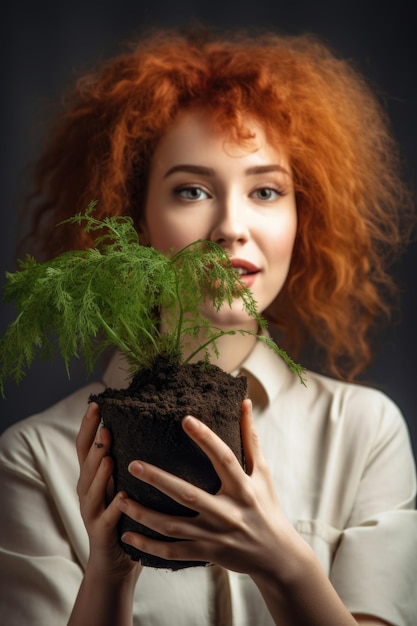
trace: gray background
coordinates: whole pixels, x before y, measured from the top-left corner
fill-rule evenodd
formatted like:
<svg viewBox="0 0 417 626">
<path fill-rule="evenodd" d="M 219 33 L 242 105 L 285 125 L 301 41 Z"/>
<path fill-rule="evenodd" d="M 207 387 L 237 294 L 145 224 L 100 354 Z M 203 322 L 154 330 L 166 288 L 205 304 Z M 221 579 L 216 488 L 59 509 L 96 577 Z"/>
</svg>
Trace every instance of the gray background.
<svg viewBox="0 0 417 626">
<path fill-rule="evenodd" d="M 406 175 L 412 187 L 416 186 L 417 140 L 415 115 L 417 111 L 416 76 L 416 21 L 411 2 L 401 1 L 382 6 L 380 2 L 362 2 L 279 0 L 189 2 L 178 0 L 174 3 L 168 0 L 104 1 L 89 2 L 17 2 L 9 5 L 7 14 L 3 11 L 1 39 L 2 55 L 1 176 L 0 288 L 3 284 L 4 270 L 14 271 L 15 267 L 16 217 L 22 192 L 26 185 L 28 165 L 35 159 L 42 144 L 42 126 L 49 116 L 48 106 L 76 76 L 96 60 L 108 57 L 120 50 L 120 44 L 133 38 L 137 32 L 147 26 L 187 25 L 196 20 L 207 25 L 226 27 L 260 26 L 294 34 L 309 32 L 319 35 L 344 56 L 351 59 L 383 95 L 405 163 Z M 394 270 L 402 292 L 402 310 L 400 323 L 390 328 L 384 337 L 384 344 L 374 364 L 366 373 L 365 379 L 383 390 L 396 401 L 406 416 L 414 446 L 417 451 L 417 389 L 415 357 L 417 308 L 415 291 L 417 258 L 417 247 L 414 243 Z M 86 382 L 86 374 L 81 364 L 75 362 L 69 381 L 61 361 L 57 359 L 53 364 L 37 361 L 21 385 L 7 384 L 7 400 L 0 400 L 0 431 L 12 423 L 45 408 Z M 0 312 L 0 334 L 15 314 L 3 305 Z"/>
</svg>

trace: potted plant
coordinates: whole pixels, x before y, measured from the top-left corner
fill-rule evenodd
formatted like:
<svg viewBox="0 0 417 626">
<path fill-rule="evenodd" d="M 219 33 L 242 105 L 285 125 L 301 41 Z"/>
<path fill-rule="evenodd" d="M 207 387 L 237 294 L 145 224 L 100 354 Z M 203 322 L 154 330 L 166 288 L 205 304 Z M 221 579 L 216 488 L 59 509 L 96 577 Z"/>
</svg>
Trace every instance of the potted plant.
<svg viewBox="0 0 417 626">
<path fill-rule="evenodd" d="M 303 382 L 302 369 L 267 336 L 240 329 L 226 331 L 212 327 L 199 307 L 208 297 L 216 310 L 240 298 L 247 313 L 257 321 L 260 329 L 265 328 L 265 321 L 259 314 L 251 293 L 231 265 L 228 254 L 214 242 L 199 240 L 178 251 L 166 254 L 141 244 L 130 217 L 107 217 L 102 220 L 94 218 L 95 201 L 82 213 L 65 221 L 82 226 L 86 232 L 94 233 L 94 245 L 91 249 L 68 251 L 47 262 L 39 263 L 31 257 L 19 262 L 19 271 L 7 274 L 4 299 L 17 304 L 18 314 L 0 341 L 0 388 L 3 395 L 5 378 L 11 377 L 19 381 L 37 354 L 52 357 L 56 343 L 68 371 L 71 357 L 82 355 L 90 372 L 104 350 L 113 346 L 123 353 L 129 366 L 130 385 L 124 390 L 109 389 L 91 398 L 99 404 L 104 425 L 111 430 L 115 490 L 123 490 L 146 506 L 175 515 L 195 515 L 194 511 L 180 505 L 150 486 L 132 478 L 126 469 L 130 461 L 139 458 L 160 466 L 213 493 L 219 489 L 220 481 L 206 455 L 186 436 L 181 427 L 181 419 L 189 412 L 209 425 L 233 450 L 240 462 L 244 464 L 239 427 L 241 404 L 246 394 L 246 378 L 232 376 L 210 362 L 210 346 L 216 352 L 216 341 L 225 334 L 250 333 L 276 351 Z M 199 564 L 195 562 L 166 561 L 140 552 L 124 544 L 126 552 L 146 565 L 176 569 Z M 120 525 L 120 534 L 129 529 L 172 541 L 123 516 Z M 204 337 L 203 342 L 194 348 L 199 337 Z"/>
</svg>

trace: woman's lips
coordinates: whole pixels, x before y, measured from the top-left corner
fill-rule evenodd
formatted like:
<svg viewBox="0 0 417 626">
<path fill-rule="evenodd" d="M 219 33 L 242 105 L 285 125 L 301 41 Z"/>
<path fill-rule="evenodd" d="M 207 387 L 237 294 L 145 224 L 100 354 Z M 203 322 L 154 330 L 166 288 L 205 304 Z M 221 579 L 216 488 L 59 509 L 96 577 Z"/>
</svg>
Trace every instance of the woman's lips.
<svg viewBox="0 0 417 626">
<path fill-rule="evenodd" d="M 232 267 L 236 269 L 242 282 L 249 288 L 251 287 L 260 271 L 260 269 L 252 263 L 246 260 L 242 259 L 232 258 L 231 263 Z"/>
</svg>

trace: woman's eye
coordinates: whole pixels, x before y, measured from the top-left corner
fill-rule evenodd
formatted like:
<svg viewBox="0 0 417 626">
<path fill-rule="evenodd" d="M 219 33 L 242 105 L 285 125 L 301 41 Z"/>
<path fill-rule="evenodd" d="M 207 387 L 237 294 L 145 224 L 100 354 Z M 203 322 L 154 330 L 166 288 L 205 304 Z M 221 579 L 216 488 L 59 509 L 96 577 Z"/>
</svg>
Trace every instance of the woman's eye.
<svg viewBox="0 0 417 626">
<path fill-rule="evenodd" d="M 205 191 L 199 187 L 187 186 L 179 187 L 175 190 L 176 194 L 182 198 L 193 201 L 194 200 L 201 200 L 209 198 L 209 194 Z"/>
<path fill-rule="evenodd" d="M 252 192 L 251 196 L 257 199 L 265 201 L 271 201 L 275 200 L 283 195 L 283 193 L 281 190 L 269 187 L 264 187 L 266 188 L 261 188 L 257 189 L 253 192 Z"/>
</svg>

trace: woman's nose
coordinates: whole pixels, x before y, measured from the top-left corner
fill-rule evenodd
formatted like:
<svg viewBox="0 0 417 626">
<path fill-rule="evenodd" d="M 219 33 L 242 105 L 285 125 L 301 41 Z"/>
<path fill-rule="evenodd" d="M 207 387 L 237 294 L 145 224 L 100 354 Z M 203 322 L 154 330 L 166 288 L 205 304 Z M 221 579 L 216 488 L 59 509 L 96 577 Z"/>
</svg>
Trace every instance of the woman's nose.
<svg viewBox="0 0 417 626">
<path fill-rule="evenodd" d="M 216 217 L 216 221 L 212 229 L 211 236 L 211 240 L 223 246 L 236 242 L 243 243 L 247 241 L 249 237 L 249 233 L 244 208 L 237 206 L 235 202 L 228 201 L 221 206 Z"/>
</svg>

